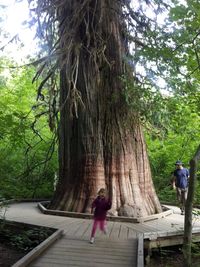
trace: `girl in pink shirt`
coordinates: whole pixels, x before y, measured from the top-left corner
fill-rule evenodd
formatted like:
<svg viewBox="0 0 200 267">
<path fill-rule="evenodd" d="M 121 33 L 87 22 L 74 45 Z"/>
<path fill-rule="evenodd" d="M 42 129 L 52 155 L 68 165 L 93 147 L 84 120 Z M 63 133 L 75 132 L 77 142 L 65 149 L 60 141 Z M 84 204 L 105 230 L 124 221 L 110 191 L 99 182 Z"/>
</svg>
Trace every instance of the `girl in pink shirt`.
<svg viewBox="0 0 200 267">
<path fill-rule="evenodd" d="M 97 198 L 93 201 L 92 206 L 91 212 L 92 214 L 94 210 L 94 218 L 92 230 L 91 234 L 90 243 L 92 244 L 94 243 L 94 239 L 97 227 L 99 225 L 100 230 L 106 234 L 105 224 L 106 220 L 107 211 L 111 208 L 111 201 L 105 197 L 106 193 L 106 190 L 103 188 L 101 188 L 98 193 L 98 194 Z"/>
</svg>

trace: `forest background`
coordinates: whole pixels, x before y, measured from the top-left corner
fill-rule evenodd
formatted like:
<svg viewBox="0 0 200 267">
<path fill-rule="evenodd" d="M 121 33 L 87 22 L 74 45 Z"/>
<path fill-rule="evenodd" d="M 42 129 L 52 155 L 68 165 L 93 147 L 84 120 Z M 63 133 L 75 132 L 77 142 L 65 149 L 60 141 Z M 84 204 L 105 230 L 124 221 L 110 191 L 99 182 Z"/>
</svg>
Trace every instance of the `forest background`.
<svg viewBox="0 0 200 267">
<path fill-rule="evenodd" d="M 162 23 L 152 23 L 153 18 L 149 18 L 149 29 L 146 33 L 146 40 L 139 35 L 140 42 L 149 42 L 148 45 L 142 45 L 134 49 L 134 54 L 127 58 L 130 63 L 134 62 L 134 68 L 138 69 L 137 77 L 139 85 L 135 86 L 127 82 L 126 98 L 128 103 L 138 108 L 145 134 L 154 184 L 160 201 L 174 202 L 176 198 L 171 185 L 171 176 L 174 169 L 174 164 L 177 159 L 184 161 L 184 167 L 189 167 L 189 162 L 199 145 L 200 133 L 200 72 L 199 50 L 200 42 L 200 2 L 194 1 L 172 1 L 166 6 L 166 10 L 153 10 L 158 15 L 165 11 L 165 18 Z M 59 96 L 55 91 L 56 97 L 52 99 L 47 84 L 44 92 L 45 99 L 37 98 L 38 87 L 42 80 L 34 79 L 37 69 L 38 55 L 28 57 L 28 61 L 35 63 L 22 66 L 6 55 L 5 45 L 1 45 L 2 55 L 0 59 L 0 198 L 52 198 L 58 176 L 57 123 L 56 119 L 59 120 L 59 112 L 56 118 L 52 119 L 53 110 L 58 103 Z M 195 199 L 195 204 L 200 204 L 200 174 L 198 171 Z M 1 28 L 1 35 L 11 41 L 12 37 Z M 146 1 L 146 6 L 137 6 L 145 11 L 149 1 Z M 164 82 L 164 89 L 159 82 L 161 78 Z M 45 56 L 44 48 L 40 57 Z M 135 103 L 133 95 L 138 95 Z M 2 12 L 6 6 L 1 5 Z M 19 39 L 18 45 L 23 46 Z M 56 103 L 51 102 L 57 99 Z"/>
</svg>

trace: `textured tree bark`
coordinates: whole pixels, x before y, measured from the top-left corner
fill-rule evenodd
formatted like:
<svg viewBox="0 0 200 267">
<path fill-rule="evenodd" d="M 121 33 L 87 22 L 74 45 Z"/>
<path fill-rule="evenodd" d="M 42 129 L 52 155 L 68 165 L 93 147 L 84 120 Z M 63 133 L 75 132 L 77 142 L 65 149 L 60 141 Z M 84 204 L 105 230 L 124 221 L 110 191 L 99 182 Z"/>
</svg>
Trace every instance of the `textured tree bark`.
<svg viewBox="0 0 200 267">
<path fill-rule="evenodd" d="M 60 99 L 61 112 L 60 117 L 59 155 L 60 167 L 59 175 L 60 179 L 53 199 L 49 208 L 80 212 L 89 212 L 91 203 L 96 196 L 98 190 L 103 187 L 107 189 L 113 204 L 111 212 L 114 215 L 139 217 L 161 212 L 161 207 L 153 186 L 145 142 L 137 113 L 130 111 L 125 99 L 124 84 L 121 78 L 124 74 L 131 75 L 125 60 L 127 53 L 127 45 L 125 35 L 126 28 L 124 23 L 120 1 L 107 0 L 91 1 L 74 1 L 70 0 L 57 7 L 57 12 L 60 23 L 60 46 L 62 51 L 60 81 L 61 88 Z"/>
</svg>

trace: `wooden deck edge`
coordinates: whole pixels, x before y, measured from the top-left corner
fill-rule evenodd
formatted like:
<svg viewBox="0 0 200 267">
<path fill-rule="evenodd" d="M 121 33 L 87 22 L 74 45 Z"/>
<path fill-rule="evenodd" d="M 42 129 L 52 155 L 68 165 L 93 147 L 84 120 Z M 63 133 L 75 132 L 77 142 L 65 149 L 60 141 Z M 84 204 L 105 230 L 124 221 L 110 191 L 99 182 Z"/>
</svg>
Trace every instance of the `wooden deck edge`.
<svg viewBox="0 0 200 267">
<path fill-rule="evenodd" d="M 184 234 L 184 230 L 174 230 L 172 231 L 166 231 L 154 232 L 144 233 L 144 240 L 155 240 L 161 237 L 170 237 L 182 235 Z M 192 234 L 200 234 L 200 227 L 196 227 L 192 229 Z"/>
<path fill-rule="evenodd" d="M 144 237 L 143 233 L 139 233 L 138 236 L 138 241 L 137 256 L 137 267 L 144 267 Z"/>
<path fill-rule="evenodd" d="M 43 205 L 43 203 L 38 203 L 38 207 L 42 213 L 50 215 L 64 216 L 68 217 L 85 218 L 92 219 L 93 217 L 93 215 L 91 214 L 83 213 L 69 212 L 57 210 L 53 210 L 45 208 Z"/>
<path fill-rule="evenodd" d="M 11 266 L 14 267 L 24 267 L 29 266 L 30 263 L 35 259 L 43 252 L 53 243 L 63 235 L 63 230 L 58 230 L 49 237 L 32 250 L 22 258 L 13 265 Z"/>
<path fill-rule="evenodd" d="M 158 219 L 163 218 L 172 214 L 173 214 L 173 210 L 169 210 L 171 209 L 167 210 L 163 212 L 156 214 L 144 217 L 138 218 L 137 219 L 139 223 L 145 222 L 147 221 L 154 220 Z"/>
<path fill-rule="evenodd" d="M 43 198 L 42 200 L 42 198 L 36 199 L 30 199 L 32 198 L 26 199 L 23 198 L 19 199 L 0 199 L 0 204 L 12 204 L 16 203 L 31 202 L 37 202 L 35 203 L 40 202 L 49 202 L 49 200 Z"/>
<path fill-rule="evenodd" d="M 108 214 L 107 219 L 109 221 L 126 222 L 139 223 L 144 222 L 161 218 L 163 218 L 172 214 L 173 212 L 173 211 L 169 209 L 161 213 L 148 216 L 139 218 L 126 217 L 118 216 L 109 216 Z M 50 215 L 64 216 L 71 217 L 81 218 L 92 219 L 94 215 L 90 214 L 84 213 L 71 212 L 55 210 L 48 209 L 43 205 L 50 203 L 46 201 L 44 202 L 40 202 L 38 203 L 38 207 L 42 213 Z"/>
<path fill-rule="evenodd" d="M 147 264 L 150 260 L 151 250 L 155 248 L 171 247 L 174 246 L 181 245 L 183 244 L 184 236 L 184 230 L 180 231 L 168 232 L 156 235 L 150 237 L 150 235 L 147 239 L 147 234 L 144 234 L 144 248 L 146 256 L 145 257 Z M 200 242 L 200 228 L 195 228 L 192 234 L 192 241 L 193 243 Z"/>
</svg>

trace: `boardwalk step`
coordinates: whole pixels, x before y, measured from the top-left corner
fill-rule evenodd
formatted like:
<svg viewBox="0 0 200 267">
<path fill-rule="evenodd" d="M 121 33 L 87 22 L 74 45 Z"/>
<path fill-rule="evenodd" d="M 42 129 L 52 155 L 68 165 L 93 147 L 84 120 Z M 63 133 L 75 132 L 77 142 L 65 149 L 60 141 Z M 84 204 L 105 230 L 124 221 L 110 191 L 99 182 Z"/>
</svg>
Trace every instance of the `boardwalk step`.
<svg viewBox="0 0 200 267">
<path fill-rule="evenodd" d="M 96 239 L 96 243 L 92 244 L 88 244 L 88 240 L 68 239 L 66 236 L 60 240 L 50 247 L 47 252 L 43 253 L 39 259 L 34 262 L 29 266 L 34 267 L 44 267 L 59 266 L 79 266 L 98 267 L 102 266 L 113 267 L 115 266 L 120 267 L 129 267 L 136 266 L 136 252 L 137 240 L 129 240 L 121 242 L 114 240 L 109 240 L 109 242 Z"/>
</svg>

